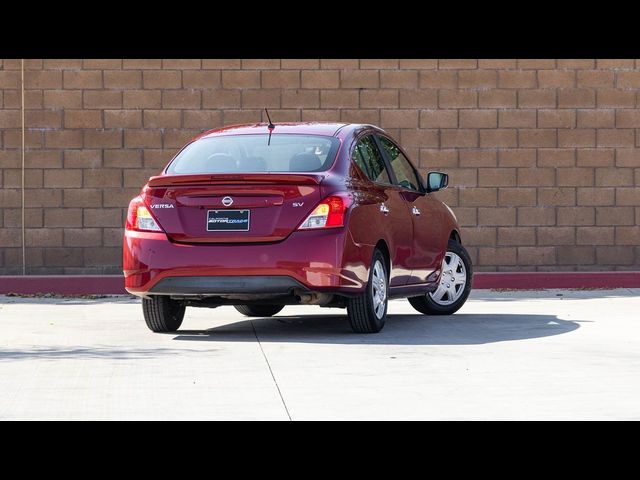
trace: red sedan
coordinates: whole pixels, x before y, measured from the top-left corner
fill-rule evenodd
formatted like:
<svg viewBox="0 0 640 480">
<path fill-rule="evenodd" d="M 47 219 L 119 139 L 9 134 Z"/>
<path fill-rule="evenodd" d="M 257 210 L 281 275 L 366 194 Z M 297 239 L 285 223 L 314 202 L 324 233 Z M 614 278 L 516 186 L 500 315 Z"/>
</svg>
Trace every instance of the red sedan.
<svg viewBox="0 0 640 480">
<path fill-rule="evenodd" d="M 179 329 L 187 307 L 213 307 L 231 305 L 247 316 L 272 317 L 290 303 L 345 308 L 352 329 L 361 333 L 379 332 L 384 326 L 389 298 L 407 298 L 421 314 L 452 314 L 464 304 L 471 290 L 472 268 L 470 257 L 461 243 L 460 228 L 451 209 L 431 194 L 446 187 L 449 179 L 444 173 L 430 171 L 425 182 L 400 146 L 385 131 L 370 125 L 331 123 L 291 123 L 274 125 L 262 124 L 234 126 L 206 132 L 183 147 L 159 176 L 152 177 L 129 206 L 124 239 L 123 265 L 127 291 L 142 297 L 143 313 L 148 327 L 155 332 L 169 332 Z"/>
</svg>

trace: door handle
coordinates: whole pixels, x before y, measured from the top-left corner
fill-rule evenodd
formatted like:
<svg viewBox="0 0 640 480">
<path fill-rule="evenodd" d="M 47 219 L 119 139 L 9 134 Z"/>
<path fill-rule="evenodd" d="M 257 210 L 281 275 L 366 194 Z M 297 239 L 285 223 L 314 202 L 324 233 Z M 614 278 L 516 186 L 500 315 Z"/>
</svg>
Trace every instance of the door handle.
<svg viewBox="0 0 640 480">
<path fill-rule="evenodd" d="M 415 206 L 413 206 L 412 211 L 413 215 L 418 216 L 421 214 L 420 210 Z"/>
<path fill-rule="evenodd" d="M 389 210 L 387 206 L 383 203 L 380 206 L 380 211 L 386 215 L 389 213 Z"/>
</svg>

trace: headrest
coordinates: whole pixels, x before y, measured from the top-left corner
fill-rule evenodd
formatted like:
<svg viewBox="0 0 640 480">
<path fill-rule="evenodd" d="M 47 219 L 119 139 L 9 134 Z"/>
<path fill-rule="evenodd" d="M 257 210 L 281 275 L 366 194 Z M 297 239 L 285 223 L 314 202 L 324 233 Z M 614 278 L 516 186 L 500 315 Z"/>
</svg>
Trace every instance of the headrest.
<svg viewBox="0 0 640 480">
<path fill-rule="evenodd" d="M 255 156 L 256 157 L 252 157 L 240 158 L 238 161 L 238 170 L 244 172 L 263 172 L 267 170 L 266 166 L 266 162 L 264 158 Z"/>
<path fill-rule="evenodd" d="M 289 162 L 289 170 L 294 172 L 299 171 L 314 171 L 319 169 L 323 165 L 320 159 L 317 155 L 310 153 L 298 153 L 291 158 Z"/>
<path fill-rule="evenodd" d="M 214 153 L 207 158 L 207 162 L 208 171 L 224 173 L 229 172 L 234 172 L 238 170 L 235 159 L 229 155 L 224 153 Z"/>
</svg>

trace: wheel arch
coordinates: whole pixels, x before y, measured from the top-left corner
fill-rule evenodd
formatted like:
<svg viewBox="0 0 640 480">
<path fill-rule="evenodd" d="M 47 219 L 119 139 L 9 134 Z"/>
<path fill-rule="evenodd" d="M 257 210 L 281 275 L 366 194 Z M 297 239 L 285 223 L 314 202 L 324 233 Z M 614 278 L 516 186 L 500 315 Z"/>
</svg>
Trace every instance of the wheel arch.
<svg viewBox="0 0 640 480">
<path fill-rule="evenodd" d="M 387 274 L 391 277 L 391 257 L 389 249 L 387 244 L 385 240 L 381 239 L 376 243 L 375 248 L 381 251 L 385 259 L 385 267 L 387 270 Z"/>
<path fill-rule="evenodd" d="M 453 240 L 461 244 L 462 244 L 462 242 L 460 234 L 457 230 L 453 229 L 450 233 L 448 240 Z"/>
</svg>

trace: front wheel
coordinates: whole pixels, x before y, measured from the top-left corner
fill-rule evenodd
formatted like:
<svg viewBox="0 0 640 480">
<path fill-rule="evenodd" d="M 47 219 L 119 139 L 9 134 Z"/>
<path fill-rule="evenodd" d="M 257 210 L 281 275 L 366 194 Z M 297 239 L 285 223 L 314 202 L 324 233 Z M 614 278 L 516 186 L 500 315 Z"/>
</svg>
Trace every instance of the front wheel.
<svg viewBox="0 0 640 480">
<path fill-rule="evenodd" d="M 284 305 L 272 305 L 267 304 L 263 305 L 236 305 L 234 306 L 236 310 L 246 316 L 253 317 L 270 317 L 276 314 L 281 311 L 284 307 Z"/>
<path fill-rule="evenodd" d="M 347 310 L 348 318 L 353 331 L 357 333 L 377 333 L 383 328 L 385 323 L 388 304 L 388 274 L 386 270 L 386 264 L 384 256 L 379 250 L 375 250 L 370 270 L 369 280 L 364 292 L 356 297 L 348 299 Z"/>
<path fill-rule="evenodd" d="M 451 315 L 463 306 L 470 294 L 473 271 L 472 263 L 469 255 L 465 248 L 458 242 L 454 240 L 449 240 L 447 251 L 442 262 L 442 272 L 439 284 L 435 291 L 416 297 L 408 298 L 411 304 L 418 312 L 428 315 Z"/>
<path fill-rule="evenodd" d="M 174 300 L 167 296 L 154 296 L 150 298 L 143 298 L 142 303 L 143 313 L 147 327 L 154 332 L 160 333 L 173 332 L 177 330 L 181 325 L 183 320 L 186 308 L 183 302 Z"/>
</svg>

